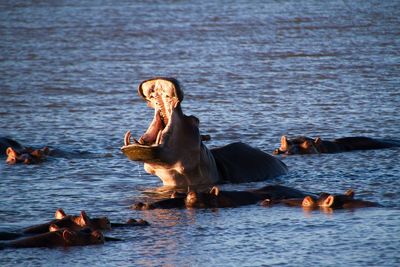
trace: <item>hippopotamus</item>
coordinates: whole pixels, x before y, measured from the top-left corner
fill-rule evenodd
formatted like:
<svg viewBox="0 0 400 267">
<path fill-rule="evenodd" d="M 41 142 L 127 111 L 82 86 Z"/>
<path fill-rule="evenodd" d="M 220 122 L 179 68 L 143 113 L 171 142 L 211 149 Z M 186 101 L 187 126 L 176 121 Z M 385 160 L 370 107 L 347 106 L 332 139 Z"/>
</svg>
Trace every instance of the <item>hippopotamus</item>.
<svg viewBox="0 0 400 267">
<path fill-rule="evenodd" d="M 22 145 L 18 142 L 10 138 L 6 137 L 0 137 L 0 156 L 7 156 L 6 162 L 9 164 L 23 163 L 28 164 L 36 164 L 42 162 L 50 153 L 50 149 L 46 146 L 41 149 L 35 149 L 30 147 L 26 147 Z"/>
<path fill-rule="evenodd" d="M 157 77 L 141 82 L 138 88 L 138 94 L 147 102 L 148 106 L 154 109 L 154 117 L 147 130 L 138 140 L 134 139 L 132 144 L 130 130 L 125 134 L 124 145 L 120 150 L 131 160 L 143 162 L 145 171 L 159 177 L 165 186 L 182 187 L 196 185 L 213 185 L 228 182 L 235 183 L 260 181 L 287 173 L 287 166 L 281 161 L 275 157 L 241 142 L 232 143 L 222 147 L 212 149 L 208 149 L 203 142 L 208 137 L 200 134 L 199 125 L 199 119 L 194 116 L 188 116 L 183 113 L 181 106 L 184 95 L 179 83 L 175 78 Z"/>
<path fill-rule="evenodd" d="M 10 138 L 6 137 L 0 137 L 0 155 L 1 157 L 6 156 L 6 150 L 10 147 L 19 152 L 23 151 L 26 148 L 16 141 Z"/>
<path fill-rule="evenodd" d="M 266 206 L 270 206 L 276 204 L 284 204 L 290 206 L 300 206 L 307 209 L 315 209 L 319 208 L 326 209 L 351 209 L 369 207 L 378 207 L 382 206 L 378 203 L 354 198 L 355 194 L 353 190 L 349 189 L 343 194 L 331 194 L 324 192 L 319 194 L 319 196 L 309 195 L 304 198 L 298 198 L 284 199 L 272 201 L 268 200 L 262 202 L 261 205 Z"/>
<path fill-rule="evenodd" d="M 221 190 L 216 186 L 212 187 L 210 191 L 206 192 L 196 191 L 190 191 L 186 194 L 179 194 L 178 196 L 174 193 L 171 198 L 158 201 L 149 204 L 140 202 L 132 205 L 133 209 L 141 210 L 156 209 L 187 208 L 219 208 L 234 207 L 255 204 L 265 199 L 274 200 L 272 201 L 290 198 L 302 198 L 308 195 L 307 194 L 295 189 L 279 185 L 269 185 L 259 189 L 240 191 L 229 191 Z"/>
<path fill-rule="evenodd" d="M 8 147 L 6 151 L 7 157 L 6 162 L 9 164 L 23 163 L 26 164 L 36 164 L 42 162 L 45 158 L 47 156 L 51 153 L 48 147 L 44 147 L 43 149 L 38 149 L 26 148 L 20 152 L 19 152 L 11 147 Z"/>
<path fill-rule="evenodd" d="M 55 214 L 55 219 L 47 223 L 40 224 L 24 228 L 18 231 L 14 232 L 0 232 L 0 240 L 11 240 L 24 238 L 44 234 L 53 231 L 57 231 L 63 229 L 67 229 L 73 232 L 77 232 L 81 231 L 85 229 L 89 229 L 92 231 L 105 231 L 110 230 L 113 228 L 129 227 L 142 226 L 148 226 L 149 224 L 147 221 L 140 219 L 137 220 L 132 218 L 128 219 L 126 223 L 110 223 L 110 221 L 107 217 L 89 218 L 85 211 L 81 211 L 80 216 L 70 215 L 66 215 L 62 209 L 58 209 Z M 110 237 L 104 236 L 105 241 L 121 241 L 121 239 Z"/>
<path fill-rule="evenodd" d="M 380 140 L 367 137 L 347 137 L 335 139 L 331 141 L 323 140 L 319 137 L 314 139 L 304 136 L 297 137 L 293 139 L 289 139 L 285 136 L 281 136 L 281 144 L 279 148 L 275 149 L 274 153 L 275 155 L 280 154 L 292 155 L 295 154 L 308 154 L 331 153 L 345 152 L 349 151 L 358 150 L 384 149 L 385 148 L 400 147 L 400 142 L 393 140 Z"/>
<path fill-rule="evenodd" d="M 357 199 L 354 198 L 354 193 L 351 189 L 344 194 L 342 196 L 341 194 L 335 195 L 333 194 L 326 196 L 318 201 L 318 206 L 322 208 L 339 209 L 353 209 L 357 208 L 374 207 L 382 207 L 379 203 Z"/>
<path fill-rule="evenodd" d="M 85 211 L 81 211 L 80 216 L 66 215 L 62 209 L 58 209 L 55 214 L 55 219 L 49 222 L 32 226 L 27 227 L 15 232 L 0 232 L 0 240 L 7 240 L 19 238 L 25 236 L 33 235 L 38 234 L 42 234 L 48 232 L 51 226 L 61 228 L 66 228 L 73 231 L 77 231 L 81 230 L 85 228 L 89 228 L 93 230 L 111 230 L 111 223 L 107 217 L 93 218 L 88 217 Z"/>
<path fill-rule="evenodd" d="M 57 247 L 80 246 L 103 244 L 104 242 L 104 238 L 103 234 L 99 231 L 93 231 L 88 228 L 81 230 L 75 231 L 64 228 L 59 228 L 59 229 L 55 226 L 52 231 L 28 237 L 18 239 L 10 241 L 0 243 L 0 248 L 22 248 L 45 247 Z"/>
</svg>

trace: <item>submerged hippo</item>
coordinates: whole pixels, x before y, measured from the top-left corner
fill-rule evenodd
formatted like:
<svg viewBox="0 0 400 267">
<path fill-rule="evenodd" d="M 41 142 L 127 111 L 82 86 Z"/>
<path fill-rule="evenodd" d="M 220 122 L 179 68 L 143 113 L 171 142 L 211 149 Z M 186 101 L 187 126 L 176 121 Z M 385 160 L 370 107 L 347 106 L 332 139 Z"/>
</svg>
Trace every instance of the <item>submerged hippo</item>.
<svg viewBox="0 0 400 267">
<path fill-rule="evenodd" d="M 400 142 L 392 140 L 382 140 L 374 139 L 366 137 L 346 137 L 332 140 L 332 141 L 323 140 L 318 137 L 314 139 L 308 137 L 302 136 L 293 139 L 289 139 L 285 136 L 282 136 L 281 140 L 281 144 L 279 148 L 275 149 L 274 154 L 284 154 L 288 155 L 299 154 L 308 154 L 331 153 L 345 152 L 349 151 L 358 150 L 362 150 L 381 149 L 395 147 L 400 147 Z"/>
<path fill-rule="evenodd" d="M 272 201 L 276 201 L 284 199 L 303 198 L 308 195 L 296 189 L 279 185 L 269 185 L 256 190 L 234 191 L 230 191 L 220 190 L 216 185 L 209 192 L 203 192 L 191 191 L 186 194 L 181 194 L 175 197 L 174 194 L 171 198 L 158 201 L 149 204 L 140 202 L 133 205 L 132 208 L 137 210 L 158 209 L 185 208 L 218 208 L 237 207 L 247 205 L 255 204 L 265 199 L 268 199 Z"/>
<path fill-rule="evenodd" d="M 154 109 L 154 118 L 146 132 L 132 144 L 130 130 L 125 134 L 124 145 L 121 150 L 131 160 L 144 162 L 144 169 L 149 173 L 159 176 L 165 186 L 180 186 L 214 184 L 229 182 L 237 183 L 258 181 L 288 173 L 286 165 L 278 159 L 257 149 L 243 143 L 233 143 L 226 146 L 209 150 L 203 143 L 199 130 L 199 121 L 196 117 L 185 115 L 180 107 L 183 99 L 183 93 L 177 80 L 170 78 L 154 78 L 141 83 L 138 88 L 139 95 L 147 102 L 148 106 Z"/>
<path fill-rule="evenodd" d="M 26 147 L 22 145 L 16 141 L 10 138 L 6 137 L 0 137 L 0 156 L 7 156 L 6 162 L 9 164 L 23 163 L 28 164 L 36 164 L 41 162 L 50 154 L 50 150 L 47 146 L 41 149 L 35 149 L 30 147 Z"/>
<path fill-rule="evenodd" d="M 352 190 L 348 190 L 344 195 L 339 194 L 335 195 L 335 194 L 326 195 L 321 199 L 318 200 L 318 206 L 323 208 L 338 209 L 353 209 L 357 208 L 374 207 L 381 207 L 381 205 L 375 202 L 367 201 L 359 199 L 355 199 L 354 197 L 354 193 Z"/>
<path fill-rule="evenodd" d="M 274 201 L 263 201 L 261 204 L 264 206 L 270 206 L 274 204 L 284 204 L 290 206 L 300 206 L 307 209 L 315 209 L 319 208 L 326 209 L 350 209 L 370 207 L 380 207 L 381 205 L 375 202 L 367 201 L 359 199 L 354 199 L 354 190 L 350 189 L 343 194 L 337 194 L 321 193 L 318 197 L 312 196 L 307 196 L 304 198 L 299 198 L 285 199 Z"/>
<path fill-rule="evenodd" d="M 58 229 L 56 225 L 51 231 L 44 233 L 28 237 L 18 239 L 10 241 L 0 243 L 0 249 L 5 248 L 21 248 L 44 247 L 58 247 L 79 246 L 83 246 L 100 244 L 104 244 L 104 238 L 103 234 L 99 231 L 93 231 L 89 228 L 81 230 L 75 231 L 63 228 L 59 228 Z"/>
</svg>

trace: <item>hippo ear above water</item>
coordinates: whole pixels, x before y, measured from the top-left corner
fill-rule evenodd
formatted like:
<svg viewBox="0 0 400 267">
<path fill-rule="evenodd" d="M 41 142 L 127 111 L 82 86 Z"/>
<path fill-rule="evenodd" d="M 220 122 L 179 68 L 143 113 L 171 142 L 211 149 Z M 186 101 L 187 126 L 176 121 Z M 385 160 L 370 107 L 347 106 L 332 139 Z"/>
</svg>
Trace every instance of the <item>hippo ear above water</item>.
<svg viewBox="0 0 400 267">
<path fill-rule="evenodd" d="M 169 87 L 173 89 L 173 95 L 177 97 L 179 102 L 183 102 L 184 95 L 179 83 L 177 79 L 165 77 L 157 77 L 150 79 L 146 80 L 141 83 L 140 84 L 138 88 L 138 93 L 143 99 L 147 100 L 148 91 L 152 89 L 153 89 L 157 82 L 158 82 L 164 85 L 164 86 L 168 85 Z"/>
<path fill-rule="evenodd" d="M 220 195 L 219 194 L 219 190 L 220 191 L 218 187 L 216 186 L 212 187 L 212 189 L 210 190 L 210 194 L 212 194 L 216 196 Z"/>
<path fill-rule="evenodd" d="M 348 189 L 345 193 L 345 195 L 351 198 L 354 198 L 355 194 L 355 193 L 352 189 Z"/>
<path fill-rule="evenodd" d="M 315 202 L 312 198 L 311 196 L 307 196 L 303 199 L 302 204 L 302 206 L 305 207 L 311 207 L 315 206 Z"/>
<path fill-rule="evenodd" d="M 60 208 L 56 210 L 55 215 L 55 219 L 62 219 L 67 216 L 65 212 L 64 212 L 62 208 Z"/>
<path fill-rule="evenodd" d="M 335 197 L 333 195 L 329 195 L 321 204 L 320 206 L 322 207 L 326 207 L 329 208 L 333 206 L 334 205 Z"/>
<path fill-rule="evenodd" d="M 322 143 L 322 139 L 320 137 L 316 137 L 314 141 L 314 142 L 316 145 L 320 145 Z"/>
<path fill-rule="evenodd" d="M 81 211 L 80 215 L 77 219 L 77 222 L 75 222 L 81 226 L 89 226 L 90 224 L 90 220 L 85 211 Z"/>
<path fill-rule="evenodd" d="M 288 143 L 287 138 L 284 134 L 281 138 L 281 142 L 280 149 L 281 151 L 285 151 L 288 150 Z"/>
</svg>

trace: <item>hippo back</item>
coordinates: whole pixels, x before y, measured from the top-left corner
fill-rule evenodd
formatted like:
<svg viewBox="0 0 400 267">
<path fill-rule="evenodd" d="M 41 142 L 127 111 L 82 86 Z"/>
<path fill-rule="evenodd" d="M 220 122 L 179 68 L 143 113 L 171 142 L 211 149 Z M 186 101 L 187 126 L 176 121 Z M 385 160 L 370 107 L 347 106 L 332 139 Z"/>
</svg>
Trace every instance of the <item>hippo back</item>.
<svg viewBox="0 0 400 267">
<path fill-rule="evenodd" d="M 215 160 L 222 182 L 229 182 L 233 183 L 250 182 L 261 181 L 269 178 L 273 178 L 287 173 L 287 167 L 282 161 L 260 150 L 243 143 L 237 142 L 222 147 L 216 148 L 210 150 Z"/>
</svg>

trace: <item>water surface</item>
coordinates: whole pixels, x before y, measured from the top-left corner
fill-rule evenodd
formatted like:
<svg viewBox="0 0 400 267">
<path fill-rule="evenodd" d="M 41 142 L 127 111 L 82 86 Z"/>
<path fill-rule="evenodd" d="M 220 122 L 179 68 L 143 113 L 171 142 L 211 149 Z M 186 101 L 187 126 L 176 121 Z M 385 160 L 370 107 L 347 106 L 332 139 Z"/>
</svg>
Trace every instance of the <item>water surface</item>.
<svg viewBox="0 0 400 267">
<path fill-rule="evenodd" d="M 147 219 L 153 225 L 142 229 L 114 230 L 111 235 L 124 238 L 124 242 L 108 243 L 103 246 L 61 249 L 0 250 L 0 266 L 28 265 L 175 266 L 341 266 L 398 266 L 400 262 L 400 204 L 399 149 L 392 149 L 314 156 L 295 156 L 281 159 L 291 168 L 289 174 L 267 182 L 225 186 L 231 189 L 257 188 L 269 183 L 277 183 L 313 192 L 328 191 L 338 193 L 352 187 L 360 198 L 382 203 L 386 207 L 349 211 L 343 210 L 328 214 L 317 211 L 309 213 L 297 208 L 252 206 L 233 209 L 207 210 L 133 211 L 128 207 L 146 192 L 162 185 L 159 179 L 145 173 L 141 164 L 130 161 L 119 152 L 126 129 L 138 138 L 146 129 L 153 113 L 136 94 L 137 85 L 144 79 L 160 75 L 177 77 L 185 90 L 184 113 L 200 117 L 202 133 L 211 135 L 213 140 L 206 144 L 213 147 L 241 140 L 270 153 L 277 146 L 281 135 L 332 138 L 359 135 L 378 138 L 400 138 L 400 37 L 400 6 L 398 1 L 240 1 L 236 3 L 219 1 L 104 1 L 1 1 L 0 9 L 0 135 L 8 135 L 27 145 L 36 146 L 48 145 L 67 151 L 85 151 L 93 153 L 87 157 L 53 158 L 42 164 L 33 166 L 0 164 L 0 230 L 14 229 L 48 220 L 60 206 L 73 215 L 84 209 L 92 216 L 106 215 L 116 222 L 130 217 Z"/>
</svg>

